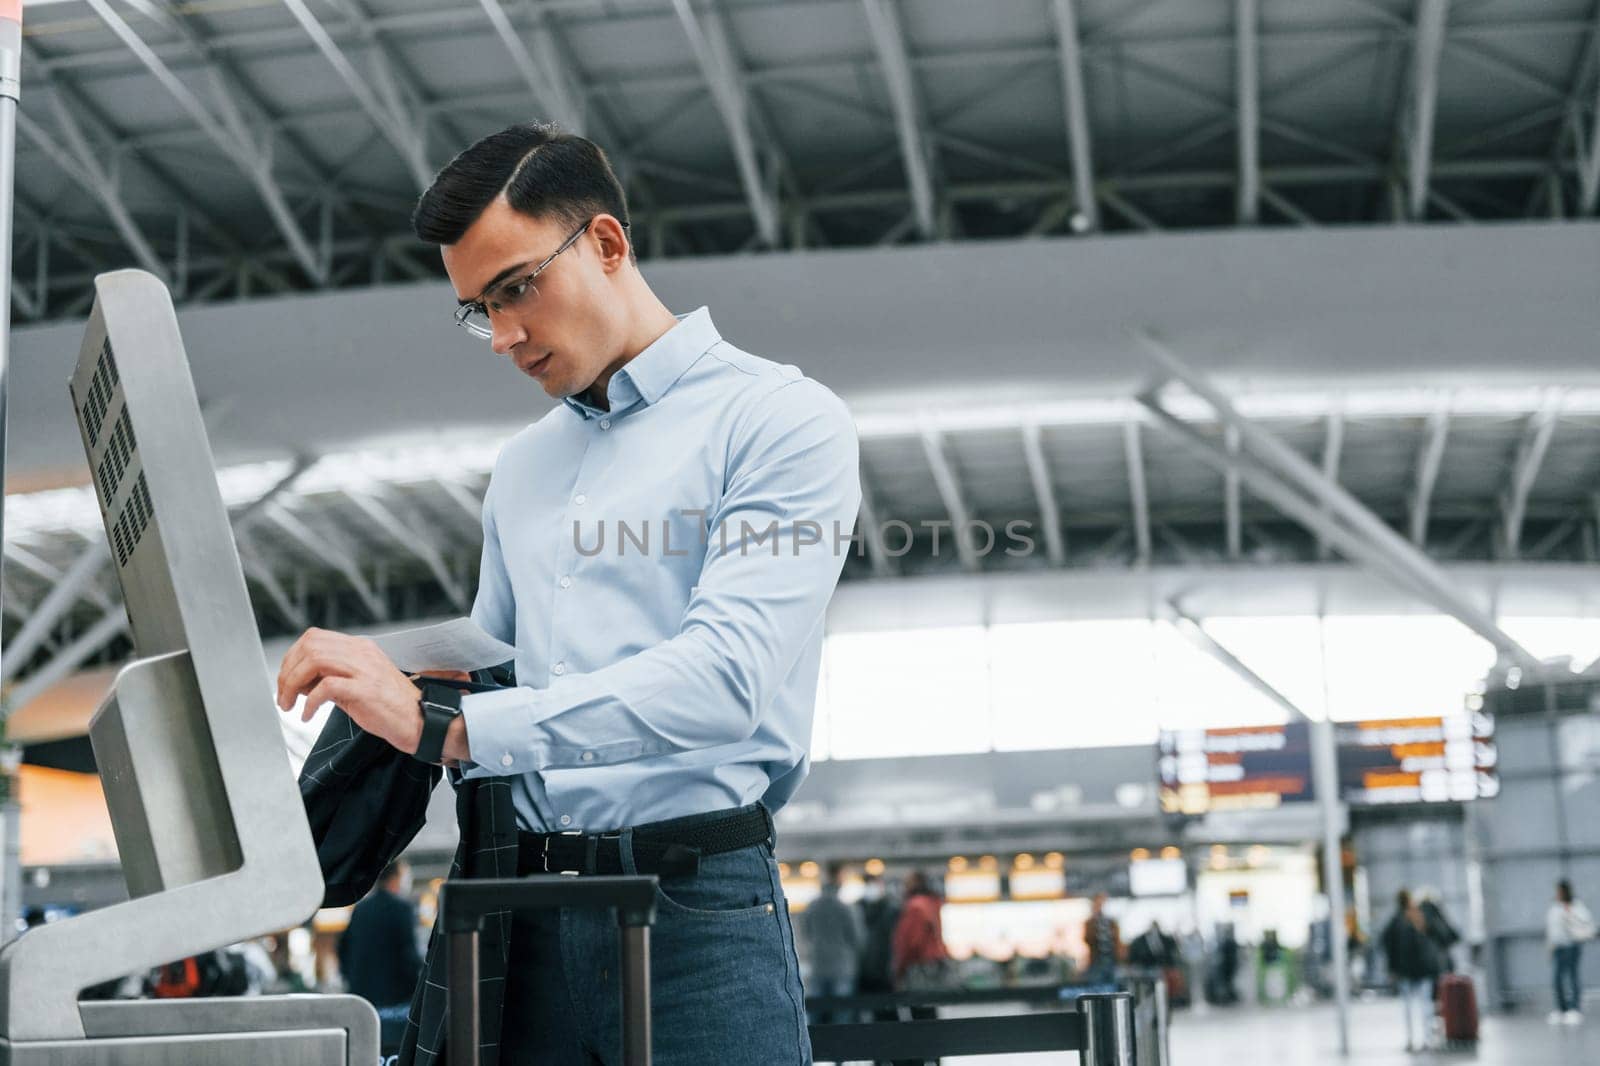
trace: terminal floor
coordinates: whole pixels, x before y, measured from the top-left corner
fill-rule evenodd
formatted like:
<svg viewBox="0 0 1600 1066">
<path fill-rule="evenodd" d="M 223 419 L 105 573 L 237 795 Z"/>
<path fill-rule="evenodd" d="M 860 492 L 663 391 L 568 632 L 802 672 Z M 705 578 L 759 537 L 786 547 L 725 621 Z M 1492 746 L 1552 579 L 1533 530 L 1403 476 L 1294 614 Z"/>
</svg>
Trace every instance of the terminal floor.
<svg viewBox="0 0 1600 1066">
<path fill-rule="evenodd" d="M 1346 1058 L 1338 1053 L 1334 1011 L 1330 1006 L 1272 1009 L 1249 1007 L 1198 1014 L 1179 1012 L 1171 1029 L 1172 1066 L 1345 1066 L 1455 1066 L 1600 1066 L 1600 1004 L 1592 1003 L 1585 1023 L 1577 1027 L 1549 1027 L 1542 1012 L 1484 1017 L 1477 1051 L 1407 1054 L 1400 1005 L 1391 999 L 1353 1004 L 1351 1018 L 1351 1054 Z M 1060 1054 L 948 1059 L 945 1066 L 1059 1066 L 1067 1056 Z"/>
</svg>

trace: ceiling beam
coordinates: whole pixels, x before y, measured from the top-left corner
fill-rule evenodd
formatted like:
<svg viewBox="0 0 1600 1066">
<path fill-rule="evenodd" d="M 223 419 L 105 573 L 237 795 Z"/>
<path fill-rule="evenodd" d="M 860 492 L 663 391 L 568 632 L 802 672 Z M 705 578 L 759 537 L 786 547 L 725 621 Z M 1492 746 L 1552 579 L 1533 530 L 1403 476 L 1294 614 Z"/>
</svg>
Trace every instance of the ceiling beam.
<svg viewBox="0 0 1600 1066">
<path fill-rule="evenodd" d="M 398 80 L 388 66 L 386 58 L 373 42 L 369 59 L 380 80 L 375 84 L 359 71 L 332 37 L 304 0 L 281 0 L 384 136 L 399 154 L 419 189 L 426 189 L 432 180 L 433 170 L 427 160 L 425 140 L 426 125 L 405 109 L 399 97 Z"/>
<path fill-rule="evenodd" d="M 1501 497 L 1503 517 L 1502 540 L 1507 557 L 1514 559 L 1518 557 L 1528 500 L 1551 442 L 1560 412 L 1559 396 L 1553 396 L 1544 406 L 1528 416 L 1511 469 L 1508 484 Z"/>
<path fill-rule="evenodd" d="M 274 503 L 266 509 L 265 516 L 317 560 L 342 575 L 372 616 L 379 621 L 387 621 L 389 616 L 387 605 L 378 597 L 352 554 L 325 536 L 312 529 L 299 517 L 279 503 Z"/>
<path fill-rule="evenodd" d="M 751 103 L 734 59 L 727 29 L 719 11 L 713 5 L 702 16 L 696 14 L 691 0 L 672 0 L 672 5 L 685 31 L 697 63 L 710 88 L 713 100 L 731 143 L 742 187 L 761 243 L 774 249 L 781 243 L 781 214 L 773 185 L 760 163 L 752 124 Z"/>
<path fill-rule="evenodd" d="M 116 181 L 101 162 L 102 156 L 91 147 L 81 127 L 58 93 L 51 93 L 54 116 L 67 144 L 59 144 L 26 112 L 17 112 L 18 129 L 66 175 L 92 196 L 100 205 L 138 264 L 167 283 L 170 276 L 168 268 L 156 253 L 124 201 Z"/>
<path fill-rule="evenodd" d="M 1290 721 L 1307 722 L 1311 719 L 1295 704 L 1240 659 L 1205 628 L 1202 622 L 1187 612 L 1177 599 L 1168 599 L 1166 605 L 1175 629 L 1196 648 L 1223 665 L 1248 685 L 1284 710 Z"/>
<path fill-rule="evenodd" d="M 1250 490 L 1314 532 L 1324 530 L 1329 540 L 1352 560 L 1368 562 L 1490 642 L 1498 652 L 1525 667 L 1536 669 L 1540 660 L 1502 630 L 1489 613 L 1463 595 L 1433 561 L 1337 483 L 1326 478 L 1307 460 L 1272 434 L 1241 415 L 1226 395 L 1185 363 L 1165 343 L 1146 331 L 1136 336 L 1158 364 L 1210 408 L 1221 423 L 1238 427 L 1243 454 L 1235 461 L 1163 407 L 1151 391 L 1138 399 L 1165 426 L 1185 438 L 1202 457 L 1209 453 L 1221 471 L 1235 464 Z"/>
<path fill-rule="evenodd" d="M 1240 225 L 1253 225 L 1259 222 L 1261 193 L 1260 140 L 1259 25 L 1258 0 L 1235 0 L 1236 47 L 1235 52 L 1236 95 L 1238 104 L 1237 141 L 1239 180 L 1236 215 Z"/>
<path fill-rule="evenodd" d="M 549 118 L 569 132 L 584 136 L 586 127 L 582 102 L 572 89 L 575 84 L 554 54 L 543 56 L 543 62 L 536 62 L 514 26 L 506 10 L 498 0 L 478 0 L 496 34 L 512 58 L 515 68 Z"/>
<path fill-rule="evenodd" d="M 305 612 L 290 598 L 270 566 L 263 557 L 261 551 L 247 531 L 237 529 L 235 536 L 242 568 L 246 576 L 266 593 L 270 601 L 286 621 L 296 629 L 303 630 L 309 627 L 309 620 Z"/>
<path fill-rule="evenodd" d="M 445 558 L 444 546 L 431 534 L 405 522 L 382 501 L 370 492 L 354 491 L 345 494 L 346 498 L 392 541 L 424 563 L 456 609 L 464 613 L 470 610 L 470 604 L 460 583 L 451 573 Z"/>
<path fill-rule="evenodd" d="M 1449 0 L 1418 0 L 1413 50 L 1408 149 L 1408 200 L 1409 218 L 1416 222 L 1424 219 L 1427 207 L 1437 102 L 1438 77 L 1443 48 Z"/>
<path fill-rule="evenodd" d="M 52 586 L 65 579 L 65 573 L 57 567 L 15 542 L 6 541 L 3 548 L 3 557 Z M 91 584 L 82 589 L 83 598 L 104 610 L 113 606 L 116 601 L 99 586 Z M 90 537 L 89 545 L 94 544 L 94 538 Z"/>
<path fill-rule="evenodd" d="M 925 426 L 919 435 L 933 475 L 939 495 L 952 524 L 953 537 L 962 568 L 969 572 L 977 572 L 980 568 L 978 556 L 968 534 L 971 523 L 970 515 L 962 494 L 957 476 L 945 450 L 945 439 L 939 431 Z"/>
<path fill-rule="evenodd" d="M 1579 191 L 1579 212 L 1585 215 L 1594 215 L 1600 211 L 1600 77 L 1597 77 L 1594 93 L 1592 122 L 1588 134 L 1587 153 L 1581 159 Z M 1600 14 L 1597 14 L 1592 46 L 1596 59 L 1596 66 L 1600 68 Z"/>
<path fill-rule="evenodd" d="M 936 209 L 931 155 L 925 134 L 925 112 L 909 61 L 908 48 L 899 14 L 896 0 L 862 0 L 871 38 L 887 85 L 895 117 L 902 157 L 919 233 L 925 241 L 937 237 Z"/>
<path fill-rule="evenodd" d="M 109 559 L 109 549 L 104 538 L 93 539 L 49 591 L 17 633 L 6 645 L 0 664 L 0 677 L 9 680 L 16 677 L 18 671 L 43 644 L 57 624 L 89 588 L 96 586 L 99 576 Z M 120 613 L 120 606 L 108 605 L 105 613 Z"/>
<path fill-rule="evenodd" d="M 207 65 L 221 117 L 213 113 L 148 45 L 107 0 L 86 0 L 89 6 L 158 81 L 208 137 L 240 168 L 252 185 L 307 277 L 319 286 L 326 282 L 328 265 L 320 262 L 273 174 L 271 154 L 249 129 L 240 104 L 222 71 L 208 60 Z M 204 44 L 178 19 L 160 16 L 166 9 L 140 4 L 140 9 L 175 29 L 203 55 Z"/>
<path fill-rule="evenodd" d="M 882 519 L 876 504 L 876 499 L 863 470 L 861 480 L 861 502 L 858 520 L 861 534 L 867 547 L 868 560 L 874 577 L 884 578 L 899 574 L 899 560 L 888 553 L 884 539 Z"/>
<path fill-rule="evenodd" d="M 1226 549 L 1229 559 L 1237 561 L 1242 556 L 1242 493 L 1238 468 L 1236 463 L 1224 473 L 1224 510 Z M 1237 459 L 1240 448 L 1239 434 L 1236 426 L 1226 426 L 1224 430 L 1224 446 L 1228 455 Z"/>
<path fill-rule="evenodd" d="M 1445 451 L 1450 423 L 1450 414 L 1447 407 L 1442 406 L 1428 416 L 1416 465 L 1414 488 L 1411 496 L 1408 528 L 1411 542 L 1419 548 L 1425 548 L 1432 497 Z"/>
<path fill-rule="evenodd" d="M 1129 486 L 1131 511 L 1135 540 L 1137 561 L 1139 565 L 1148 565 L 1151 559 L 1152 550 L 1150 513 L 1140 421 L 1130 419 L 1123 424 L 1124 454 Z"/>
<path fill-rule="evenodd" d="M 128 621 L 123 608 L 119 605 L 100 617 L 87 629 L 54 655 L 43 666 L 17 681 L 9 695 L 10 706 L 19 709 L 56 684 L 70 676 L 82 663 L 127 629 Z"/>
<path fill-rule="evenodd" d="M 1066 560 L 1066 548 L 1060 518 L 1060 514 L 1047 459 L 1042 448 L 1042 431 L 1037 423 L 1029 422 L 1023 425 L 1023 445 L 1032 486 L 1039 510 L 1049 561 L 1053 566 L 1063 566 Z"/>
<path fill-rule="evenodd" d="M 1076 0 L 1054 0 L 1052 5 L 1059 49 L 1067 137 L 1070 151 L 1074 199 L 1083 230 L 1097 231 L 1101 224 L 1095 189 L 1091 131 L 1088 118 L 1083 69 L 1082 44 L 1078 22 Z"/>
<path fill-rule="evenodd" d="M 468 488 L 456 481 L 445 479 L 440 479 L 435 482 L 459 509 L 472 520 L 473 524 L 481 530 L 483 518 L 483 501 L 480 495 L 474 495 Z"/>
</svg>

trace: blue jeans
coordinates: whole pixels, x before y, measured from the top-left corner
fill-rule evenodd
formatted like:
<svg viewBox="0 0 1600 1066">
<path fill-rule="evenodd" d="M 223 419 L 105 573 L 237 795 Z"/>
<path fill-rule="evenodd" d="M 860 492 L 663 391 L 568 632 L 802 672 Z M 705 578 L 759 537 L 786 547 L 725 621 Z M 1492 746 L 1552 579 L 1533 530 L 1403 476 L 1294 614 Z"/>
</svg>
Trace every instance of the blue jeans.
<svg viewBox="0 0 1600 1066">
<path fill-rule="evenodd" d="M 1397 982 L 1404 1014 L 1408 1048 L 1425 1046 L 1429 1042 L 1432 1032 L 1433 1004 L 1432 999 L 1434 982 L 1429 979 L 1400 978 Z"/>
<path fill-rule="evenodd" d="M 1582 991 L 1579 976 L 1581 945 L 1572 944 L 1553 949 L 1554 990 L 1556 1011 L 1581 1011 Z"/>
<path fill-rule="evenodd" d="M 770 845 L 760 845 L 702 858 L 697 876 L 663 878 L 657 894 L 657 916 L 651 934 L 653 1066 L 808 1066 L 812 1061 L 792 929 Z M 501 1062 L 511 1066 L 614 1066 L 620 1062 L 618 930 L 612 911 L 564 909 L 530 913 L 513 921 L 505 1001 Z M 631 836 L 624 834 L 624 869 L 632 872 Z"/>
</svg>

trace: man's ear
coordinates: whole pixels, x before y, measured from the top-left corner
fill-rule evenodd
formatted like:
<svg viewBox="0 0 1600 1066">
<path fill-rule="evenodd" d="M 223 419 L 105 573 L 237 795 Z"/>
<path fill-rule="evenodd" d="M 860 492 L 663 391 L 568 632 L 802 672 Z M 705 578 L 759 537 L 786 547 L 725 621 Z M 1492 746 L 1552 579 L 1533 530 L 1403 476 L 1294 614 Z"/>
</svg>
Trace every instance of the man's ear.
<svg viewBox="0 0 1600 1066">
<path fill-rule="evenodd" d="M 628 235 L 619 220 L 609 214 L 602 213 L 595 216 L 591 226 L 591 231 L 595 237 L 603 268 L 609 273 L 614 271 L 630 260 L 630 243 Z"/>
</svg>

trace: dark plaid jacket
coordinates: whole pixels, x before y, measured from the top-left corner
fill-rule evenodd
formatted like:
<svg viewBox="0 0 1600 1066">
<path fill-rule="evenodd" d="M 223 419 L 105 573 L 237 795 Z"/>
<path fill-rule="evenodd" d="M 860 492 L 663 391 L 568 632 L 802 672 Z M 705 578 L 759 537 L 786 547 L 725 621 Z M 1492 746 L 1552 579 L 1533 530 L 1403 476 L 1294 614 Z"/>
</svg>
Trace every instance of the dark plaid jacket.
<svg viewBox="0 0 1600 1066">
<path fill-rule="evenodd" d="M 326 882 L 325 906 L 347 906 L 369 892 L 384 868 L 411 842 L 424 823 L 429 797 L 443 771 L 422 763 L 364 732 L 336 707 L 304 764 L 299 783 Z M 451 771 L 460 837 L 449 878 L 515 877 L 517 858 L 517 827 L 508 778 L 465 779 Z M 429 943 L 422 979 L 414 993 L 398 1061 L 401 1066 L 444 1066 L 446 1034 L 446 955 L 437 923 Z M 480 1059 L 482 1066 L 499 1066 L 499 1039 L 507 957 L 510 913 L 498 912 L 488 916 L 481 939 L 480 1001 L 482 1005 Z"/>
</svg>

